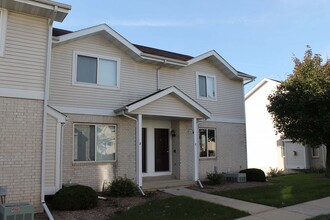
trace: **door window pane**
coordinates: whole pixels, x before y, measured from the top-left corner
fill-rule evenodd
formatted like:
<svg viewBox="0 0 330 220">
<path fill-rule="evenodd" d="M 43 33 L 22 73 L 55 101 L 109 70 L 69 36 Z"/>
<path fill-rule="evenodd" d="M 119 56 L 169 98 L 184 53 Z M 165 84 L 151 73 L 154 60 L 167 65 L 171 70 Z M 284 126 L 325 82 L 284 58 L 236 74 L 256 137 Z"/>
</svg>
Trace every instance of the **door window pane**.
<svg viewBox="0 0 330 220">
<path fill-rule="evenodd" d="M 77 62 L 77 81 L 80 82 L 93 83 L 97 83 L 97 58 L 90 57 L 86 56 L 78 55 Z"/>
</svg>

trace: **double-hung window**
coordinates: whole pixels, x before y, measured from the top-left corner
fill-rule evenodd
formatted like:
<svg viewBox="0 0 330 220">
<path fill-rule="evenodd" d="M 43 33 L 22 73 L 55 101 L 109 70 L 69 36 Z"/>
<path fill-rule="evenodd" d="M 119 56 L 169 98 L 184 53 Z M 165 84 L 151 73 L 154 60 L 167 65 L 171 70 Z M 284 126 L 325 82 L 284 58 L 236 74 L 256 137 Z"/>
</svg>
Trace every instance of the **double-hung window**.
<svg viewBox="0 0 330 220">
<path fill-rule="evenodd" d="M 94 125 L 88 124 L 74 124 L 74 161 L 116 161 L 116 125 L 92 124 Z"/>
<path fill-rule="evenodd" d="M 74 76 L 75 76 L 74 83 L 78 85 L 98 86 L 110 88 L 119 88 L 119 59 L 115 58 L 103 57 L 97 56 L 93 56 L 81 53 L 75 53 L 76 65 Z"/>
<path fill-rule="evenodd" d="M 316 148 L 314 147 L 311 148 L 312 158 L 319 158 L 320 156 L 320 151 L 319 147 Z"/>
<path fill-rule="evenodd" d="M 199 136 L 200 154 L 200 158 L 215 158 L 216 156 L 216 130 L 213 128 L 200 128 L 199 131 Z"/>
<path fill-rule="evenodd" d="M 4 56 L 5 44 L 6 31 L 7 21 L 7 10 L 5 9 L 1 9 L 0 7 L 0 57 L 3 56 Z"/>
<path fill-rule="evenodd" d="M 199 99 L 205 99 L 216 100 L 216 77 L 213 75 L 198 73 L 197 74 L 197 95 Z"/>
</svg>

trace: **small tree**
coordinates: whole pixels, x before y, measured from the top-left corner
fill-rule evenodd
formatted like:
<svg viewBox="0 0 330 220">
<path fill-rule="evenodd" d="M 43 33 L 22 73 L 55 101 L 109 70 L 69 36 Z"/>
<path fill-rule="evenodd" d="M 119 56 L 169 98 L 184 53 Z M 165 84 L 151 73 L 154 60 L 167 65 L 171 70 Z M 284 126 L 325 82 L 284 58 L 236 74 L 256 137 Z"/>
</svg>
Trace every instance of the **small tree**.
<svg viewBox="0 0 330 220">
<path fill-rule="evenodd" d="M 323 64 L 320 54 L 313 55 L 311 48 L 309 46 L 302 61 L 295 57 L 293 59 L 295 66 L 292 74 L 288 76 L 288 79 L 280 83 L 276 90 L 267 98 L 270 102 L 267 108 L 273 119 L 274 125 L 278 132 L 295 142 L 300 142 L 311 147 L 318 147 L 322 145 L 326 146 L 327 155 L 326 164 L 326 176 L 330 178 L 330 60 L 328 59 Z"/>
</svg>

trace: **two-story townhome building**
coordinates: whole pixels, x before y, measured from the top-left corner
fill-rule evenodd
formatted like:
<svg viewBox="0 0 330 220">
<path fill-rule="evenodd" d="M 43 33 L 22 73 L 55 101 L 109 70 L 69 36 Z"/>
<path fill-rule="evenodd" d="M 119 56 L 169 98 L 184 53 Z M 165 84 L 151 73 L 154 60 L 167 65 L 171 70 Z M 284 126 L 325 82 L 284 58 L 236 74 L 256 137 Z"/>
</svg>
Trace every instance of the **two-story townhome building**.
<svg viewBox="0 0 330 220">
<path fill-rule="evenodd" d="M 51 1 L 41 0 L 0 0 L 0 7 L 0 128 L 0 186 L 1 202 L 13 203 L 22 202 L 28 202 L 33 204 L 36 211 L 40 211 L 44 196 L 44 165 L 45 143 L 44 139 L 45 135 L 46 113 L 48 94 L 48 80 L 50 73 L 50 61 L 52 38 L 52 26 L 54 21 L 62 22 L 68 13 L 71 7 L 67 5 Z"/>
<path fill-rule="evenodd" d="M 247 167 L 244 97 L 244 84 L 254 78 L 235 69 L 214 50 L 195 57 L 133 44 L 105 24 L 73 32 L 56 29 L 53 33 L 52 55 L 49 94 L 49 104 L 52 115 L 48 115 L 47 140 L 47 158 L 54 158 L 46 162 L 46 194 L 51 194 L 58 190 L 62 184 L 77 183 L 90 186 L 97 190 L 101 190 L 105 184 L 120 176 L 131 178 L 143 189 L 150 187 L 146 181 L 166 177 L 178 181 L 195 181 L 206 178 L 206 173 L 216 170 L 220 172 L 238 171 Z"/>
</svg>

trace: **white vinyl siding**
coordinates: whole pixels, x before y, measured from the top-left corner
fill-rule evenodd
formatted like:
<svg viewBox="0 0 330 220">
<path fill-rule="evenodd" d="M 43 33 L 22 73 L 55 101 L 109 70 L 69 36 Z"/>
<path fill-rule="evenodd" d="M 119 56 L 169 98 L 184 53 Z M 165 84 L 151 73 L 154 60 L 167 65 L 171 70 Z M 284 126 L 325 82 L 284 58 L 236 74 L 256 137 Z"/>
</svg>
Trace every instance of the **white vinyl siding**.
<svg viewBox="0 0 330 220">
<path fill-rule="evenodd" d="M 45 72 L 48 30 L 47 19 L 25 15 L 12 12 L 9 12 L 8 15 L 6 33 L 6 39 L 5 56 L 0 58 L 0 87 L 3 89 L 19 89 L 30 90 L 40 92 L 44 92 L 44 78 Z"/>
<path fill-rule="evenodd" d="M 56 186 L 56 144 L 57 128 L 57 124 L 56 120 L 52 117 L 48 115 L 47 118 L 47 134 L 46 132 L 47 138 L 46 144 L 45 163 L 45 187 L 50 188 L 55 188 Z"/>
<path fill-rule="evenodd" d="M 200 115 L 189 106 L 187 105 L 181 100 L 177 97 L 174 95 L 170 94 L 168 95 L 163 97 L 132 112 L 134 114 L 152 115 L 167 116 L 177 117 L 194 118 L 202 118 L 202 116 Z"/>
<path fill-rule="evenodd" d="M 76 85 L 89 86 L 93 86 L 103 88 L 119 88 L 120 76 L 120 60 L 117 58 L 106 57 L 97 55 L 79 52 L 75 52 L 74 57 L 73 76 L 73 84 Z"/>
<path fill-rule="evenodd" d="M 3 56 L 4 56 L 5 44 L 6 33 L 7 19 L 7 10 L 3 9 L 0 8 L 0 57 Z"/>
<path fill-rule="evenodd" d="M 160 71 L 160 90 L 171 86 L 175 86 L 208 110 L 212 113 L 212 117 L 220 117 L 228 119 L 238 119 L 242 121 L 246 120 L 245 119 L 244 106 L 244 89 L 242 81 L 234 80 L 231 79 L 226 75 L 219 71 L 213 64 L 206 60 L 204 60 L 184 68 L 178 69 L 162 68 Z M 216 93 L 217 101 L 210 100 L 204 99 L 198 99 L 197 95 L 196 84 L 196 72 L 202 72 L 213 73 L 216 77 Z"/>
<path fill-rule="evenodd" d="M 65 44 L 53 47 L 52 51 L 52 64 L 50 82 L 50 98 L 49 103 L 53 106 L 62 106 L 74 108 L 105 109 L 113 110 L 121 107 L 146 96 L 156 91 L 156 75 L 154 66 L 137 63 L 108 40 L 99 35 L 89 37 Z M 72 53 L 79 50 L 105 57 L 115 57 L 121 60 L 119 68 L 120 74 L 120 89 L 113 89 L 113 90 L 97 88 L 96 86 L 72 86 Z"/>
<path fill-rule="evenodd" d="M 140 63 L 135 61 L 123 51 L 100 34 L 59 45 L 54 44 L 52 51 L 52 64 L 50 84 L 50 105 L 57 107 L 76 108 L 81 108 L 95 110 L 112 110 L 117 109 L 153 93 L 157 90 L 157 77 L 155 65 Z M 212 117 L 221 117 L 229 120 L 233 119 L 243 121 L 245 120 L 244 109 L 244 94 L 242 81 L 230 79 L 229 77 L 218 70 L 212 63 L 207 60 L 203 60 L 189 66 L 178 69 L 163 67 L 159 71 L 159 89 L 164 89 L 171 86 L 175 86 L 208 110 L 212 113 Z M 82 51 L 107 57 L 116 57 L 120 59 L 120 90 L 105 90 L 93 87 L 80 87 L 72 85 L 72 55 L 73 51 Z M 207 73 L 213 73 L 216 77 L 216 93 L 217 101 L 201 99 L 198 99 L 196 95 L 196 72 Z"/>
</svg>

